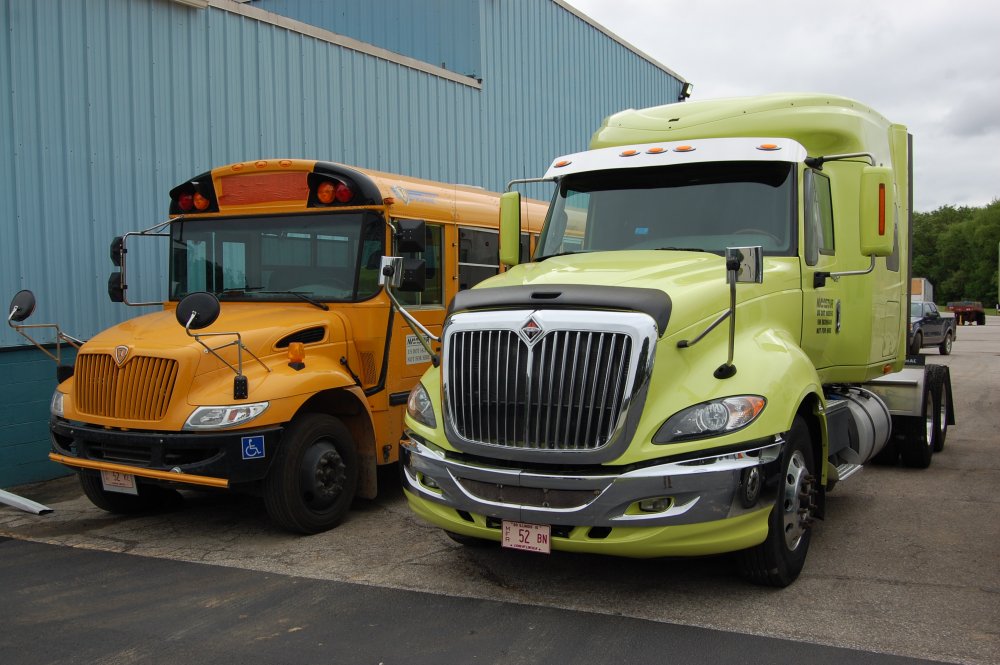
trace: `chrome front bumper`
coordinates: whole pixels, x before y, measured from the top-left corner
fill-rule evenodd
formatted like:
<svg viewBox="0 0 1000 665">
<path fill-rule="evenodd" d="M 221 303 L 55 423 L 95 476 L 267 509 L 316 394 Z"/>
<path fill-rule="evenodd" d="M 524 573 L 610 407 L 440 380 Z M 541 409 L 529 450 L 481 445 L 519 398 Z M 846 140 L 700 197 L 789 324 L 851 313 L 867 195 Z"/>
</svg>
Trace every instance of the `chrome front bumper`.
<svg viewBox="0 0 1000 665">
<path fill-rule="evenodd" d="M 462 512 L 498 519 L 542 524 L 609 527 L 649 527 L 694 524 L 730 518 L 772 505 L 777 493 L 780 455 L 784 441 L 778 436 L 752 444 L 739 452 L 630 468 L 618 474 L 605 467 L 594 466 L 594 472 L 546 472 L 491 465 L 440 449 L 410 432 L 401 449 L 400 464 L 403 488 L 419 498 L 455 509 L 455 520 L 462 520 Z M 658 501 L 656 513 L 639 510 L 639 501 Z"/>
</svg>

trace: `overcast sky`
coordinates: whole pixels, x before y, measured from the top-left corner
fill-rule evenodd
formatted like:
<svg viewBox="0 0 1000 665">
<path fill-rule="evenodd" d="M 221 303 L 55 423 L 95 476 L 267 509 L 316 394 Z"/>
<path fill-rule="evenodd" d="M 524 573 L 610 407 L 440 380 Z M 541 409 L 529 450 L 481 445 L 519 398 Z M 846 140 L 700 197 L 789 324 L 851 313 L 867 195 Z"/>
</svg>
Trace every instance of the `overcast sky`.
<svg viewBox="0 0 1000 665">
<path fill-rule="evenodd" d="M 981 206 L 1000 198 L 1000 0 L 839 0 L 824 3 L 795 0 L 566 0 L 569 4 L 695 85 L 692 100 L 782 92 L 825 92 L 853 98 L 871 106 L 892 121 L 907 125 L 914 138 L 914 210 L 928 212 L 945 205 Z"/>
</svg>

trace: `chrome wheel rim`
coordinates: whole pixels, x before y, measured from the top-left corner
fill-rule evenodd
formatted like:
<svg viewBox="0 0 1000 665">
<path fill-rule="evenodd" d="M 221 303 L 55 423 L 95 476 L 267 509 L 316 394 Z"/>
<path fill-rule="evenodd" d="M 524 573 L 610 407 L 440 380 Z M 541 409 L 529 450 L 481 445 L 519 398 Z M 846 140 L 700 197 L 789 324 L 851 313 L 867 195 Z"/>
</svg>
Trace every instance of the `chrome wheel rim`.
<svg viewBox="0 0 1000 665">
<path fill-rule="evenodd" d="M 808 471 L 803 454 L 799 451 L 794 451 L 790 458 L 784 476 L 783 507 L 783 521 L 785 542 L 788 549 L 793 552 L 799 545 L 807 530 L 806 523 L 808 515 L 802 513 L 803 509 L 808 513 L 808 508 L 803 508 L 803 495 L 808 495 L 807 480 Z"/>
</svg>

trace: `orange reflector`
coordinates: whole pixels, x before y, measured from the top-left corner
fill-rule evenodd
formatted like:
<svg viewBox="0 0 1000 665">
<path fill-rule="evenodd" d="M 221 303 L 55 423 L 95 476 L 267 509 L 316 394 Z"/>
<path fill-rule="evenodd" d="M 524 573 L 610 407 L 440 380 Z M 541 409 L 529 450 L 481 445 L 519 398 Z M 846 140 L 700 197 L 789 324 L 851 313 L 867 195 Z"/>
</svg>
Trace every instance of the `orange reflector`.
<svg viewBox="0 0 1000 665">
<path fill-rule="evenodd" d="M 878 227 L 880 236 L 885 236 L 886 216 L 886 199 L 885 184 L 880 182 L 879 187 L 879 218 Z"/>
<path fill-rule="evenodd" d="M 624 151 L 620 153 L 620 156 L 625 157 L 629 157 L 634 156 L 639 154 L 639 151 L 633 149 L 629 149 Z"/>
<path fill-rule="evenodd" d="M 329 204 L 334 201 L 336 190 L 335 185 L 330 181 L 323 181 L 317 186 L 316 193 L 316 197 L 318 201 L 325 204 Z"/>
<path fill-rule="evenodd" d="M 243 163 L 240 163 L 232 165 L 231 170 L 236 172 L 241 171 L 244 167 Z"/>
<path fill-rule="evenodd" d="M 279 161 L 279 166 L 284 167 L 286 168 L 291 166 L 292 164 L 291 160 L 283 160 Z"/>
<path fill-rule="evenodd" d="M 695 150 L 694 146 L 686 145 L 681 145 L 683 146 L 678 146 L 674 148 L 674 152 L 690 152 Z"/>
<path fill-rule="evenodd" d="M 260 161 L 255 162 L 255 166 L 260 169 L 266 168 L 268 165 L 267 161 L 262 160 Z"/>
<path fill-rule="evenodd" d="M 660 154 L 665 152 L 666 150 L 664 148 L 660 147 L 654 147 L 647 150 L 647 154 Z"/>
<path fill-rule="evenodd" d="M 206 210 L 210 205 L 210 201 L 199 192 L 195 192 L 192 198 L 193 203 L 194 207 L 198 210 Z"/>
<path fill-rule="evenodd" d="M 383 205 L 387 206 L 391 206 L 395 204 L 395 198 L 393 197 L 384 197 L 383 200 Z"/>
<path fill-rule="evenodd" d="M 894 367 L 890 364 L 885 364 L 882 369 L 882 373 L 884 374 L 888 374 L 892 372 Z"/>
<path fill-rule="evenodd" d="M 567 160 L 563 160 L 558 162 L 557 162 L 552 166 L 555 168 L 561 168 L 566 166 L 572 163 L 571 161 Z"/>
<path fill-rule="evenodd" d="M 758 150 L 767 151 L 774 151 L 779 150 L 782 148 L 775 144 L 766 143 L 768 144 L 762 144 L 756 147 Z"/>
<path fill-rule="evenodd" d="M 287 351 L 289 361 L 291 362 L 298 363 L 303 362 L 306 355 L 303 342 L 290 342 Z"/>
</svg>

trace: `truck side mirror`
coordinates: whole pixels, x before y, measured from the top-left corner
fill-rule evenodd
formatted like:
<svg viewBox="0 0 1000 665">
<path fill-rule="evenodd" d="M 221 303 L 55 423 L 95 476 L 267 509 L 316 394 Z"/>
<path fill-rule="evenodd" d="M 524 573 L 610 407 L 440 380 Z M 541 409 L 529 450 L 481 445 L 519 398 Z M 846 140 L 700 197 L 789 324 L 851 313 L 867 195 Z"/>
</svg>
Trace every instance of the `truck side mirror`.
<svg viewBox="0 0 1000 665">
<path fill-rule="evenodd" d="M 31 290 L 20 290 L 13 298 L 8 309 L 9 313 L 8 318 L 8 322 L 14 322 L 18 323 L 22 322 L 32 314 L 36 306 L 36 300 Z"/>
<path fill-rule="evenodd" d="M 425 250 L 426 238 L 426 229 L 425 222 L 421 220 L 413 220 L 404 219 L 400 220 L 396 220 L 396 230 L 394 235 L 396 242 L 396 250 L 401 253 L 420 253 Z"/>
<path fill-rule="evenodd" d="M 509 267 L 517 265 L 520 261 L 520 255 L 521 201 L 519 192 L 511 191 L 500 195 L 500 206 L 499 259 L 501 263 Z"/>
<path fill-rule="evenodd" d="M 110 257 L 115 267 L 121 267 L 122 263 L 122 256 L 124 252 L 124 242 L 122 236 L 117 236 L 112 241 L 110 245 Z"/>
<path fill-rule="evenodd" d="M 113 302 L 120 303 L 124 302 L 124 293 L 125 287 L 123 283 L 121 272 L 115 271 L 110 274 L 107 287 L 109 299 Z"/>
<path fill-rule="evenodd" d="M 860 253 L 865 256 L 888 256 L 892 254 L 895 243 L 895 206 L 892 170 L 886 167 L 866 166 L 862 174 L 859 218 L 860 228 Z"/>
<path fill-rule="evenodd" d="M 736 283 L 763 283 L 763 255 L 761 246 L 751 246 L 749 247 L 730 247 L 726 249 L 727 273 L 733 275 Z"/>
</svg>

